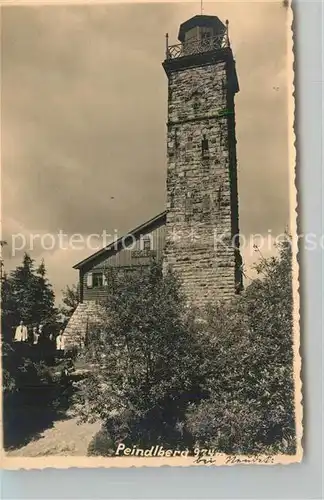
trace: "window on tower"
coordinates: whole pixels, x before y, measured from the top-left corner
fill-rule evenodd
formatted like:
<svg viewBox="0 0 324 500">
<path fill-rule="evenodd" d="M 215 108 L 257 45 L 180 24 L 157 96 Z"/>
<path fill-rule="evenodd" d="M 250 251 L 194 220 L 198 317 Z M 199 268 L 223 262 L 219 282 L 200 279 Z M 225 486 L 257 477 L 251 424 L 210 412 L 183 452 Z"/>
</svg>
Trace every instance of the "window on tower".
<svg viewBox="0 0 324 500">
<path fill-rule="evenodd" d="M 169 208 L 174 208 L 174 194 L 172 191 L 169 196 Z"/>
<path fill-rule="evenodd" d="M 177 149 L 179 145 L 179 140 L 177 132 L 177 129 L 175 129 L 174 134 L 174 145 L 175 149 Z"/>
<path fill-rule="evenodd" d="M 192 149 L 193 140 L 193 136 L 190 134 L 188 134 L 187 138 L 186 149 Z"/>
<path fill-rule="evenodd" d="M 221 207 L 222 197 L 222 187 L 221 185 L 218 189 L 217 194 L 217 208 L 219 211 Z"/>
<path fill-rule="evenodd" d="M 193 208 L 193 202 L 192 198 L 191 193 L 187 193 L 187 195 L 185 201 L 185 220 L 188 221 L 191 219 Z"/>
<path fill-rule="evenodd" d="M 209 148 L 208 139 L 207 139 L 205 134 L 204 133 L 201 145 L 202 151 L 202 158 L 206 159 L 207 158 L 209 157 Z"/>
<path fill-rule="evenodd" d="M 169 84 L 168 89 L 168 99 L 170 103 L 172 100 L 172 90 Z"/>
<path fill-rule="evenodd" d="M 202 208 L 204 212 L 209 212 L 210 210 L 210 196 L 209 194 L 205 194 L 203 197 L 202 202 Z"/>
</svg>

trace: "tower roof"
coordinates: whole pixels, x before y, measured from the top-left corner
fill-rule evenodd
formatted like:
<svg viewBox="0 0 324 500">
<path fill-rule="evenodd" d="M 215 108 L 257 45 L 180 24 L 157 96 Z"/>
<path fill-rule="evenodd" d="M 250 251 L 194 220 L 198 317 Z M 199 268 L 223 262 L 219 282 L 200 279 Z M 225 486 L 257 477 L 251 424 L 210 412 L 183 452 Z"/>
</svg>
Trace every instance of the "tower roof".
<svg viewBox="0 0 324 500">
<path fill-rule="evenodd" d="M 214 28 L 215 32 L 220 34 L 224 32 L 226 28 L 224 24 L 220 20 L 217 16 L 203 15 L 197 15 L 182 23 L 180 26 L 178 38 L 180 42 L 184 42 L 185 37 L 185 33 L 189 30 L 195 27 L 210 27 Z"/>
</svg>

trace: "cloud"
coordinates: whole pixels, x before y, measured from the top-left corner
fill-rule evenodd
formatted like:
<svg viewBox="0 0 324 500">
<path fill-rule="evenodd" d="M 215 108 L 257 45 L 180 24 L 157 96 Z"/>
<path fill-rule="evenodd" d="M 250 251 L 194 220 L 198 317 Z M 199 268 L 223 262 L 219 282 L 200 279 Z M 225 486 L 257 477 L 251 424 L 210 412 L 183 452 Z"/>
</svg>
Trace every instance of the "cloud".
<svg viewBox="0 0 324 500">
<path fill-rule="evenodd" d="M 9 237 L 17 224 L 27 232 L 99 233 L 103 230 L 125 232 L 162 211 L 165 207 L 167 79 L 161 66 L 164 55 L 165 33 L 169 31 L 170 41 L 176 43 L 179 25 L 197 12 L 197 4 L 146 4 L 18 7 L 2 8 L 2 217 L 4 224 L 4 236 Z M 282 232 L 289 219 L 288 168 L 285 10 L 280 3 L 254 2 L 207 4 L 204 12 L 230 20 L 230 37 L 236 60 L 241 90 L 236 99 L 237 139 L 239 178 L 240 229 L 246 235 L 251 233 Z M 57 248 L 52 254 L 46 252 L 45 258 L 55 286 L 59 288 L 62 279 L 72 280 L 71 265 L 79 261 L 79 254 L 62 253 Z M 43 256 L 42 249 L 38 247 L 33 250 L 36 257 Z"/>
</svg>

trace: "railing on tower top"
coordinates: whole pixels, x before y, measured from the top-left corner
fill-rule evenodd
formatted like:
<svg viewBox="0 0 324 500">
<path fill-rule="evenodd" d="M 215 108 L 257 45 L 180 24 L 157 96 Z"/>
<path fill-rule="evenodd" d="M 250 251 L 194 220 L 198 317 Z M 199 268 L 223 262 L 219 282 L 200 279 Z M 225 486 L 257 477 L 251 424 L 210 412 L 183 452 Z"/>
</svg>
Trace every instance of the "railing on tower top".
<svg viewBox="0 0 324 500">
<path fill-rule="evenodd" d="M 195 38 L 189 41 L 188 41 L 174 45 L 168 45 L 168 34 L 166 34 L 166 59 L 174 59 L 190 55 L 203 53 L 219 49 L 230 46 L 228 35 L 228 29 L 224 33 L 213 37 Z"/>
</svg>

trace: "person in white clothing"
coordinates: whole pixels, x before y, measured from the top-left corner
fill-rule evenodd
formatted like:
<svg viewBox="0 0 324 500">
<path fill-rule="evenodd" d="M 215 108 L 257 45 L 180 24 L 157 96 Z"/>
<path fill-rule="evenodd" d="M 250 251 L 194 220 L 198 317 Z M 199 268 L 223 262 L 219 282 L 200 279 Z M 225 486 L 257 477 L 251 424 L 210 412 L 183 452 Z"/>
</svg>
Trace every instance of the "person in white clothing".
<svg viewBox="0 0 324 500">
<path fill-rule="evenodd" d="M 14 341 L 17 342 L 26 342 L 28 339 L 28 334 L 27 327 L 25 326 L 23 321 L 21 319 L 19 326 L 18 325 L 15 332 Z"/>
<path fill-rule="evenodd" d="M 59 351 L 64 351 L 64 337 L 63 330 L 60 330 L 59 334 L 56 338 L 56 349 Z"/>
<path fill-rule="evenodd" d="M 34 345 L 38 344 L 38 340 L 40 335 L 39 335 L 37 327 L 33 327 L 33 343 Z"/>
</svg>

